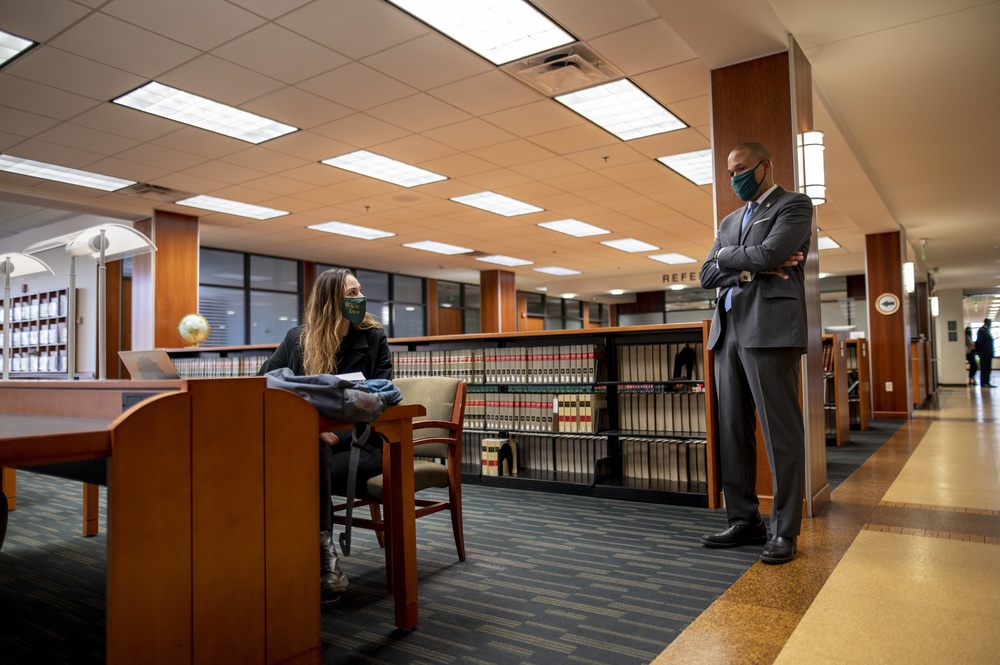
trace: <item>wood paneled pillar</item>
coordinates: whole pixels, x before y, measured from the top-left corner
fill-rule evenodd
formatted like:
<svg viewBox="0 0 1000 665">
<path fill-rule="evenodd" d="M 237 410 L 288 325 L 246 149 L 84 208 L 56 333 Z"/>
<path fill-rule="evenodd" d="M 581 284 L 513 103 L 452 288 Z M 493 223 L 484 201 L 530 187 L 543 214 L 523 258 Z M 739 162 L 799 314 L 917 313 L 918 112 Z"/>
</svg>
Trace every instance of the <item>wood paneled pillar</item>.
<svg viewBox="0 0 1000 665">
<path fill-rule="evenodd" d="M 812 96 L 811 67 L 795 41 L 791 38 L 789 51 L 711 71 L 712 120 L 716 209 L 719 218 L 743 205 L 731 188 L 727 162 L 729 152 L 738 145 L 747 142 L 760 142 L 770 150 L 774 171 L 774 182 L 793 192 L 797 187 L 797 160 L 798 134 L 812 128 Z M 830 489 L 827 481 L 822 378 L 822 334 L 818 272 L 817 219 L 814 214 L 812 229 L 812 241 L 805 265 L 805 291 L 808 321 L 808 352 L 803 356 L 801 396 L 806 440 L 806 516 L 816 515 L 830 502 Z M 763 510 L 769 509 L 772 496 L 772 481 L 762 441 L 758 448 L 758 490 Z"/>
<path fill-rule="evenodd" d="M 871 386 L 874 418 L 906 419 L 912 414 L 912 396 L 910 366 L 909 300 L 903 289 L 902 266 L 905 260 L 905 240 L 900 231 L 866 235 L 866 258 L 867 294 L 872 377 Z"/>
<path fill-rule="evenodd" d="M 176 328 L 183 316 L 198 311 L 199 253 L 198 217 L 156 210 L 153 218 L 135 223 L 135 228 L 146 235 L 158 247 L 156 252 L 133 258 L 132 289 L 132 345 L 135 350 L 184 346 Z"/>
<path fill-rule="evenodd" d="M 517 332 L 517 303 L 515 277 L 513 272 L 500 270 L 480 271 L 481 325 L 481 333 L 510 332 Z"/>
</svg>

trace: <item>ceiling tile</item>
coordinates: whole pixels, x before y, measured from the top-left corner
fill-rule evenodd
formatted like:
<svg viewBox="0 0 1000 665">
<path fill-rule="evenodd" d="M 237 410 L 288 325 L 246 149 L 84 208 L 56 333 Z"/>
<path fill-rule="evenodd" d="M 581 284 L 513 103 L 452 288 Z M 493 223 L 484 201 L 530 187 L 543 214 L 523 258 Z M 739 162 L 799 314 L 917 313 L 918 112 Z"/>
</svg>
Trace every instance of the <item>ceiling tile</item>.
<svg viewBox="0 0 1000 665">
<path fill-rule="evenodd" d="M 205 157 L 186 152 L 183 152 L 166 147 L 152 144 L 144 144 L 118 154 L 121 159 L 156 166 L 161 166 L 172 171 L 181 171 L 206 161 Z"/>
<path fill-rule="evenodd" d="M 242 166 L 253 170 L 261 174 L 270 173 L 287 175 L 287 171 L 313 164 L 307 161 L 291 155 L 271 150 L 262 146 L 253 146 L 238 152 L 230 154 L 222 158 L 221 162 Z"/>
<path fill-rule="evenodd" d="M 95 100 L 7 74 L 0 73 L 0 97 L 4 105 L 32 113 L 61 120 L 67 120 L 100 104 Z"/>
<path fill-rule="evenodd" d="M 294 156 L 305 160 L 318 162 L 333 156 L 353 151 L 354 147 L 337 141 L 331 140 L 310 131 L 298 131 L 266 142 L 268 149 Z"/>
<path fill-rule="evenodd" d="M 214 160 L 188 168 L 185 173 L 196 177 L 209 179 L 221 183 L 217 186 L 237 184 L 256 179 L 266 175 L 265 173 L 251 168 L 218 160 Z"/>
<path fill-rule="evenodd" d="M 63 146 L 33 138 L 18 144 L 16 156 L 57 165 L 86 170 L 89 165 L 105 157 L 105 155 L 72 147 Z"/>
<path fill-rule="evenodd" d="M 550 100 L 544 100 L 486 115 L 484 119 L 514 134 L 522 137 L 535 135 L 579 125 L 585 122 L 581 117 L 557 102 Z"/>
<path fill-rule="evenodd" d="M 668 106 L 676 102 L 698 97 L 708 98 L 710 79 L 710 71 L 701 60 L 690 61 L 659 69 L 635 76 L 633 80 L 642 89 L 663 104 Z"/>
<path fill-rule="evenodd" d="M 178 131 L 185 126 L 173 121 L 137 111 L 129 108 L 114 104 L 102 104 L 74 117 L 71 121 L 75 124 L 143 141 L 152 140 L 170 133 Z"/>
<path fill-rule="evenodd" d="M 313 1 L 314 0 L 229 0 L 233 4 L 242 7 L 247 10 L 271 20 L 275 19 Z"/>
<path fill-rule="evenodd" d="M 661 19 L 655 19 L 589 41 L 590 45 L 604 57 L 612 65 L 630 77 L 654 70 L 689 61 L 696 61 L 696 55 L 668 24 Z"/>
<path fill-rule="evenodd" d="M 353 63 L 301 82 L 299 87 L 353 109 L 362 111 L 412 95 L 417 92 L 414 88 L 399 82 L 359 63 Z"/>
<path fill-rule="evenodd" d="M 241 105 L 241 109 L 260 115 L 303 129 L 308 129 L 327 124 L 332 119 L 345 117 L 355 113 L 350 109 L 294 87 L 285 87 Z"/>
<path fill-rule="evenodd" d="M 283 83 L 277 80 L 211 55 L 203 55 L 156 79 L 161 83 L 222 103 L 239 107 L 244 103 L 284 87 Z"/>
<path fill-rule="evenodd" d="M 318 0 L 280 18 L 274 22 L 356 60 L 391 47 L 427 33 L 427 28 L 402 12 L 383 2 L 358 2 L 354 0 Z"/>
<path fill-rule="evenodd" d="M 348 63 L 348 58 L 313 41 L 274 24 L 267 24 L 215 49 L 212 54 L 246 68 L 286 83 L 293 84 Z"/>
<path fill-rule="evenodd" d="M 373 151 L 384 156 L 417 166 L 423 167 L 427 161 L 455 154 L 456 150 L 420 135 L 410 135 L 396 140 L 374 146 Z"/>
<path fill-rule="evenodd" d="M 144 164 L 115 157 L 109 157 L 88 165 L 88 169 L 101 174 L 148 183 L 170 174 L 173 170 L 153 165 Z"/>
<path fill-rule="evenodd" d="M 494 69 L 489 63 L 452 41 L 436 33 L 429 33 L 366 58 L 361 62 L 370 67 L 424 91 L 490 71 Z"/>
<path fill-rule="evenodd" d="M 33 113 L 0 105 L 0 126 L 5 132 L 9 132 L 22 138 L 34 136 L 58 124 L 58 120 Z M 0 87 L 2 87 L 2 81 L 0 81 Z"/>
<path fill-rule="evenodd" d="M 247 147 L 248 143 L 231 137 L 221 135 L 198 128 L 183 126 L 178 131 L 154 140 L 152 144 L 163 146 L 176 150 L 215 159 L 239 152 Z"/>
<path fill-rule="evenodd" d="M 499 166 L 509 167 L 537 161 L 554 157 L 553 153 L 541 147 L 524 140 L 517 140 L 468 151 L 473 155 Z"/>
<path fill-rule="evenodd" d="M 67 124 L 63 124 L 36 136 L 40 139 L 56 144 L 88 151 L 94 153 L 109 156 L 138 145 L 138 141 L 98 130 Z"/>
<path fill-rule="evenodd" d="M 536 0 L 535 4 L 544 12 L 578 37 L 586 40 L 658 17 L 657 13 L 645 0 L 617 0 L 610 2 L 603 0 Z"/>
<path fill-rule="evenodd" d="M 197 56 L 200 52 L 190 47 L 101 13 L 96 13 L 89 16 L 52 40 L 52 45 L 75 54 L 112 66 L 116 66 L 143 77 L 152 79 Z M 140 43 L 143 48 L 134 48 Z"/>
<path fill-rule="evenodd" d="M 369 114 L 384 121 L 404 128 L 414 132 L 421 132 L 470 119 L 468 114 L 437 99 L 422 93 L 367 110 Z"/>
<path fill-rule="evenodd" d="M 516 137 L 492 124 L 476 118 L 433 129 L 425 132 L 427 136 L 459 150 L 469 150 L 514 140 Z"/>
<path fill-rule="evenodd" d="M 558 154 L 565 155 L 581 150 L 585 150 L 602 146 L 612 147 L 620 143 L 620 140 L 608 132 L 595 125 L 588 122 L 580 125 L 541 134 L 536 134 L 530 137 L 530 141 Z"/>
<path fill-rule="evenodd" d="M 114 0 L 101 7 L 101 11 L 138 26 L 201 50 L 209 50 L 261 25 L 264 19 L 223 0 L 172 0 L 165 2 L 158 0 Z"/>
<path fill-rule="evenodd" d="M 448 176 L 450 178 L 463 178 L 469 175 L 480 173 L 495 169 L 495 165 L 467 154 L 457 153 L 440 158 L 430 160 L 424 163 L 423 167 L 433 172 Z"/>
<path fill-rule="evenodd" d="M 4 30 L 15 35 L 41 43 L 47 41 L 87 15 L 88 10 L 77 3 L 66 0 L 33 0 L 29 2 L 20 2 L 16 0 L 7 0 L 0 4 L 0 24 Z"/>
<path fill-rule="evenodd" d="M 38 48 L 13 62 L 6 70 L 10 74 L 93 99 L 107 101 L 141 85 L 146 82 L 144 78 L 55 48 Z"/>
<path fill-rule="evenodd" d="M 460 81 L 429 90 L 430 94 L 456 107 L 473 115 L 480 116 L 544 99 L 539 93 L 499 70 L 492 70 Z"/>
<path fill-rule="evenodd" d="M 317 126 L 312 130 L 316 133 L 358 148 L 367 148 L 409 135 L 408 131 L 363 113 L 356 113 L 349 116 Z"/>
</svg>

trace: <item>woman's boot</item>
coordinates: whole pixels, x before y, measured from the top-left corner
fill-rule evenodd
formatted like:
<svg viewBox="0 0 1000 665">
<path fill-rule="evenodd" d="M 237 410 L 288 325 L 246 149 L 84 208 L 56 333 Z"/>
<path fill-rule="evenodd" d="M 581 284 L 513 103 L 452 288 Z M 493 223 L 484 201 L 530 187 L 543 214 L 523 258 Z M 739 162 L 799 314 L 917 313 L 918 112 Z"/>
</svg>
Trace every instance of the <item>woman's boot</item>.
<svg viewBox="0 0 1000 665">
<path fill-rule="evenodd" d="M 321 531 L 321 604 L 325 607 L 336 605 L 340 600 L 340 594 L 347 590 L 348 580 L 339 565 L 339 560 L 333 540 L 331 531 Z"/>
</svg>

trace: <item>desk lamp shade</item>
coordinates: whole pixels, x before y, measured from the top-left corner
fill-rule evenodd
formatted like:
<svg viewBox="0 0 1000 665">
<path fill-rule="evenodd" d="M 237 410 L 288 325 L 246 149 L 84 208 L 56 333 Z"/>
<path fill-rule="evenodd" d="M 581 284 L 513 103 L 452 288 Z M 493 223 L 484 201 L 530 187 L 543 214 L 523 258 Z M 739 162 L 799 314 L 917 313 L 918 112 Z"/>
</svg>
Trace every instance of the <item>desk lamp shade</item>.
<svg viewBox="0 0 1000 665">
<path fill-rule="evenodd" d="M 25 254 L 33 254 L 62 246 L 71 258 L 70 270 L 69 363 L 69 374 L 72 379 L 75 371 L 75 257 L 86 256 L 98 263 L 98 379 L 106 378 L 106 319 L 106 261 L 132 257 L 157 251 L 155 245 L 143 234 L 128 226 L 117 224 L 102 224 L 31 245 L 25 250 Z"/>
<path fill-rule="evenodd" d="M 4 307 L 5 311 L 3 337 L 3 351 L 2 370 L 3 380 L 8 380 L 9 376 L 10 356 L 10 346 L 12 334 L 10 324 L 11 318 L 8 313 L 10 312 L 10 287 L 11 279 L 44 272 L 53 273 L 48 265 L 33 256 L 21 253 L 9 253 L 0 255 L 0 275 L 3 279 L 4 287 Z"/>
</svg>

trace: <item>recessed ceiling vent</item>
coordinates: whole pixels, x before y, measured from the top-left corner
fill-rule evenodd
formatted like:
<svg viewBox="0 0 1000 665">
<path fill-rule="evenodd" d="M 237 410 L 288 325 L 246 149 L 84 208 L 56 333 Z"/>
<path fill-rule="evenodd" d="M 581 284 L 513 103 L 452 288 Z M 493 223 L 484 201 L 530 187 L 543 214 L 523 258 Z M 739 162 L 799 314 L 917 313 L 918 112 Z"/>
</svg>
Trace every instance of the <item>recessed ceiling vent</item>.
<svg viewBox="0 0 1000 665">
<path fill-rule="evenodd" d="M 580 43 L 575 43 L 505 65 L 501 68 L 507 73 L 546 95 L 552 97 L 599 84 L 623 78 L 624 74 L 604 61 L 592 51 Z"/>
<path fill-rule="evenodd" d="M 189 196 L 189 194 L 168 188 L 147 183 L 138 183 L 122 189 L 117 192 L 128 196 L 139 197 L 166 203 L 171 203 Z"/>
</svg>

